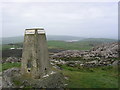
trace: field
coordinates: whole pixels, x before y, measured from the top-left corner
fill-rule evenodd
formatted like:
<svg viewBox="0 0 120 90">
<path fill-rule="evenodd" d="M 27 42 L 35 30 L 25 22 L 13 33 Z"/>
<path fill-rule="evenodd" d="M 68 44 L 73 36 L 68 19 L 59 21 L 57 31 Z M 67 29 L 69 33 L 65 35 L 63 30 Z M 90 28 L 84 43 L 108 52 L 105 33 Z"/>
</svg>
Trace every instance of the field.
<svg viewBox="0 0 120 90">
<path fill-rule="evenodd" d="M 89 42 L 87 41 L 83 42 L 85 41 L 74 42 L 70 42 L 60 41 L 48 41 L 48 46 L 49 52 L 50 54 L 60 52 L 58 51 L 71 50 L 90 50 L 95 44 L 96 46 L 96 43 Z M 14 57 L 21 57 L 22 55 L 22 50 L 18 49 L 11 50 L 9 49 L 13 47 L 16 48 L 22 48 L 23 47 L 23 43 L 15 43 L 14 45 L 12 44 L 3 44 L 2 47 L 2 56 L 3 60 L 4 58 L 13 56 Z M 100 43 L 97 43 L 97 45 L 98 44 Z"/>
<path fill-rule="evenodd" d="M 13 67 L 20 67 L 21 64 L 19 63 L 6 63 L 2 64 L 2 69 L 1 68 L 0 71 L 1 73 L 1 70 L 3 71 Z"/>
<path fill-rule="evenodd" d="M 89 68 L 84 68 L 70 67 L 65 65 L 61 65 L 63 66 L 59 66 L 63 69 L 59 72 L 63 72 L 61 73 L 65 74 L 63 75 L 69 79 L 65 81 L 67 83 L 66 87 L 69 88 L 118 88 L 118 70 L 115 68 L 111 67 L 107 67 Z M 53 40 L 49 40 L 48 43 L 48 48 L 50 53 L 55 53 L 64 50 L 89 50 L 96 46 L 97 45 L 99 45 L 103 43 L 109 42 L 113 42 L 114 40 L 113 41 L 108 39 L 109 40 L 105 39 L 101 40 L 102 39 L 86 39 L 84 40 L 83 40 L 75 42 L 69 42 Z M 16 56 L 21 57 L 22 49 L 21 51 L 16 49 L 15 50 L 11 50 L 9 49 L 13 47 L 13 44 L 9 44 L 11 43 L 7 44 L 3 44 L 2 47 L 2 57 L 3 59 L 10 56 Z M 0 73 L 3 69 L 3 71 L 13 67 L 20 67 L 21 65 L 21 63 L 5 63 L 3 64 L 2 65 L 2 69 L 0 66 Z M 23 43 L 15 43 L 14 46 L 16 48 L 21 48 L 23 47 Z"/>
<path fill-rule="evenodd" d="M 65 75 L 64 76 L 68 78 L 69 79 L 65 81 L 68 85 L 65 87 L 70 88 L 117 88 L 118 86 L 118 74 L 117 69 L 116 69 L 112 67 L 107 67 L 91 68 L 82 68 L 80 69 L 67 66 L 63 65 L 65 66 L 61 66 L 62 69 L 64 69 L 59 72 L 61 72 Z M 2 69 L 3 71 L 10 68 L 15 67 L 20 67 L 20 63 L 5 63 L 4 65 L 3 63 Z"/>
<path fill-rule="evenodd" d="M 110 67 L 106 67 L 94 68 L 90 68 L 78 69 L 66 66 L 63 66 L 64 70 L 62 71 L 64 75 L 68 77 L 68 80 L 65 81 L 68 83 L 67 88 L 117 88 L 118 86 L 118 74 L 117 69 Z"/>
<path fill-rule="evenodd" d="M 48 48 L 51 49 L 58 49 L 71 50 L 88 50 L 92 48 L 93 46 L 92 47 L 91 43 L 84 41 L 86 42 L 82 41 L 76 42 L 71 42 L 57 41 L 48 41 Z"/>
<path fill-rule="evenodd" d="M 48 41 L 48 48 L 51 49 L 58 49 L 71 50 L 88 50 L 94 46 L 95 45 L 91 45 L 94 43 L 90 42 L 84 41 L 86 42 L 82 41 L 78 42 L 72 42 L 58 41 Z M 13 47 L 13 46 L 13 45 L 10 44 L 4 44 L 2 48 L 3 50 L 7 50 Z M 15 49 L 16 48 L 22 47 L 22 43 L 18 43 L 14 44 Z"/>
<path fill-rule="evenodd" d="M 84 40 L 73 42 L 60 41 L 52 40 L 47 41 L 49 53 L 50 55 L 61 51 L 68 50 L 89 50 L 98 45 L 108 42 L 112 42 L 115 40 L 107 39 L 101 39 L 103 40 L 99 39 L 84 39 Z M 22 42 L 20 43 L 16 43 L 12 44 L 14 43 L 4 44 L 2 46 L 2 57 L 3 59 L 9 57 L 13 56 L 14 57 L 21 57 L 22 55 L 22 50 L 16 48 L 21 48 L 23 47 L 23 43 Z M 15 48 L 17 49 L 11 50 L 9 49 L 14 47 Z M 1 48 L 1 44 L 0 46 Z"/>
<path fill-rule="evenodd" d="M 58 40 L 49 40 L 47 41 L 48 45 L 48 48 L 51 49 L 64 49 L 67 50 L 65 49 L 72 50 L 88 50 L 97 45 L 104 43 L 110 42 L 114 42 L 117 40 L 111 39 L 105 39 L 101 38 L 103 39 L 97 38 L 99 39 L 91 38 L 87 38 L 89 39 L 84 39 L 79 41 L 73 42 L 67 42 L 63 40 L 62 41 Z M 3 43 L 2 46 L 2 50 L 10 49 L 11 47 L 20 48 L 18 47 L 23 47 L 23 43 L 21 42 L 17 43 L 19 42 L 13 43 L 9 42 L 6 44 Z M 0 46 L 1 48 L 1 44 Z"/>
</svg>

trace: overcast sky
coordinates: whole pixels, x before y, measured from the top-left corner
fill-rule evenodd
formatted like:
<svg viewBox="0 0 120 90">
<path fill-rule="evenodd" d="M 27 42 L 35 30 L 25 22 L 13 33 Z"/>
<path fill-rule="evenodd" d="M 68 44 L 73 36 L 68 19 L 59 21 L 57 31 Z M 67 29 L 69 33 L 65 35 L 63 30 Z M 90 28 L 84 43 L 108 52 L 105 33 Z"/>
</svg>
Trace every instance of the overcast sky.
<svg viewBox="0 0 120 90">
<path fill-rule="evenodd" d="M 85 37 L 112 38 L 117 38 L 118 34 L 118 3 L 116 2 L 4 2 L 2 6 L 2 32 L 3 32 L 2 36 L 5 37 L 20 36 L 24 35 L 24 30 L 27 28 L 39 27 L 43 27 L 48 35 L 67 35 L 74 36 Z"/>
</svg>

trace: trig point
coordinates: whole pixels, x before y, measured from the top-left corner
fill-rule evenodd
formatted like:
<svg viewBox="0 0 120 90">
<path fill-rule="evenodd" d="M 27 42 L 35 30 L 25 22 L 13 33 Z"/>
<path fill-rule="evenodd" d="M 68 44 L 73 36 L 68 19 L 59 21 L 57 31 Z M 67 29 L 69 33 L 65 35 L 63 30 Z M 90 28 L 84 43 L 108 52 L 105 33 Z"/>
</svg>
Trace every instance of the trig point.
<svg viewBox="0 0 120 90">
<path fill-rule="evenodd" d="M 29 77 L 36 78 L 40 78 L 48 73 L 49 73 L 51 67 L 50 66 L 49 58 L 48 55 L 48 51 L 46 38 L 45 31 L 43 28 L 34 28 L 30 29 L 26 29 L 25 32 L 24 40 L 23 49 L 22 60 L 21 73 L 24 75 L 31 76 Z"/>
<path fill-rule="evenodd" d="M 30 29 L 26 29 L 25 31 L 23 47 L 22 59 L 21 64 L 21 68 L 12 68 L 4 72 L 3 75 L 4 76 L 3 79 L 4 87 L 7 88 L 24 88 L 28 87 L 35 88 L 63 88 L 65 86 L 64 81 L 64 77 L 62 73 L 57 69 L 51 66 L 50 64 L 50 60 L 49 60 L 47 44 L 45 32 L 43 28 L 34 28 Z M 7 77 L 7 81 L 6 79 Z"/>
</svg>

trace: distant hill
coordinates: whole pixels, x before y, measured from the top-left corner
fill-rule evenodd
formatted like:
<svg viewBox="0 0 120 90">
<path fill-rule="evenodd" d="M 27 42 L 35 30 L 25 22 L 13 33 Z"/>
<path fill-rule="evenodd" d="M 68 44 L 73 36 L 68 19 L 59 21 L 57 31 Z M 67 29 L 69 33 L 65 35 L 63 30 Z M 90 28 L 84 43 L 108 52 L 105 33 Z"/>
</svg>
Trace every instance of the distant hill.
<svg viewBox="0 0 120 90">
<path fill-rule="evenodd" d="M 70 36 L 56 35 L 47 35 L 47 40 L 50 40 L 63 41 L 69 42 L 72 41 L 70 42 L 75 41 L 81 41 L 94 42 L 92 43 L 97 42 L 101 42 L 99 43 L 104 42 L 113 42 L 118 41 L 114 39 L 100 38 L 86 38 L 80 37 Z M 19 36 L 15 37 L 8 37 L 2 38 L 2 44 L 16 43 L 23 42 L 24 38 L 23 36 Z"/>
<path fill-rule="evenodd" d="M 118 39 L 114 39 L 102 38 L 86 38 L 80 41 L 94 42 L 107 43 L 112 42 L 116 42 L 117 40 Z"/>
<path fill-rule="evenodd" d="M 58 40 L 62 41 L 75 40 L 83 40 L 85 38 L 81 37 L 71 36 L 59 35 L 47 35 L 47 39 L 50 40 Z"/>
<path fill-rule="evenodd" d="M 61 41 L 74 40 L 81 40 L 85 38 L 80 37 L 70 36 L 56 35 L 47 35 L 47 40 L 56 40 Z M 23 42 L 24 38 L 23 36 L 19 36 L 15 37 L 8 37 L 2 38 L 2 44 L 16 43 Z"/>
<path fill-rule="evenodd" d="M 2 38 L 2 44 L 17 43 L 22 42 L 23 42 L 24 39 L 23 36 L 19 36 L 15 37 L 8 37 Z"/>
</svg>

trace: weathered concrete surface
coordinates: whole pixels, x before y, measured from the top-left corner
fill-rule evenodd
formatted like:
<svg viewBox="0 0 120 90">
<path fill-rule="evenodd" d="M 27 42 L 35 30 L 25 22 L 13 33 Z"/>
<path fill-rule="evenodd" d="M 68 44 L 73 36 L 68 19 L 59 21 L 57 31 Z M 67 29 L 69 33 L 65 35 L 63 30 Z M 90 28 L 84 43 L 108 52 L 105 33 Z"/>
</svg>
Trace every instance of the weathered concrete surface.
<svg viewBox="0 0 120 90">
<path fill-rule="evenodd" d="M 30 78 L 25 76 L 22 76 L 20 72 L 20 69 L 18 68 L 12 68 L 10 69 L 9 69 L 3 72 L 3 81 L 4 85 L 3 83 L 3 88 L 28 88 L 26 87 L 35 88 L 64 88 L 64 79 L 62 74 L 57 72 L 53 71 L 49 74 L 44 75 L 44 76 L 39 79 Z"/>
<path fill-rule="evenodd" d="M 25 33 L 24 42 L 23 48 L 22 61 L 21 73 L 25 75 L 29 76 L 33 78 L 40 78 L 46 74 L 49 73 L 51 68 L 49 59 L 48 52 L 46 37 L 44 29 L 36 28 L 38 29 L 26 29 L 27 33 Z M 39 33 L 38 31 L 39 29 Z"/>
</svg>

